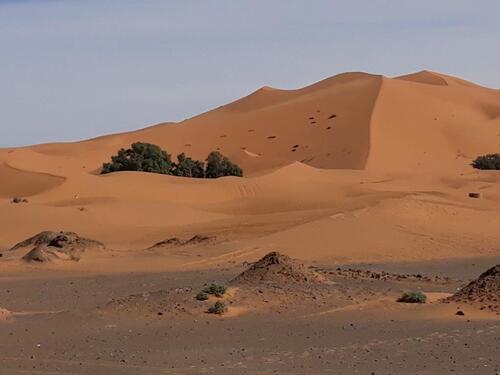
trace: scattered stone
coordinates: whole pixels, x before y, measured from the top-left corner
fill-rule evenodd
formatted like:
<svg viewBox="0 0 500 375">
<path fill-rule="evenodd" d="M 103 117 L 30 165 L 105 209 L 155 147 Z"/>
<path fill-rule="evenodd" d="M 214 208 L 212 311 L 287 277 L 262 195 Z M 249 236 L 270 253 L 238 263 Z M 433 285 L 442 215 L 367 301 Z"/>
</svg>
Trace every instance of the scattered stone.
<svg viewBox="0 0 500 375">
<path fill-rule="evenodd" d="M 195 235 L 187 240 L 182 240 L 176 237 L 172 237 L 165 240 L 159 242 L 150 247 L 149 249 L 152 249 L 160 247 L 170 247 L 190 245 L 194 245 L 202 243 L 212 242 L 216 240 L 216 236 Z"/>
<path fill-rule="evenodd" d="M 377 271 L 357 269 L 351 268 L 343 269 L 339 267 L 334 270 L 317 269 L 318 272 L 330 274 L 328 275 L 343 277 L 357 279 L 371 279 L 387 281 L 407 281 L 424 282 L 444 284 L 454 281 L 450 278 L 446 277 L 435 276 L 431 277 L 418 274 L 399 274 L 382 271 Z"/>
<path fill-rule="evenodd" d="M 455 315 L 460 316 L 464 316 L 465 314 L 462 310 L 458 310 Z"/>
<path fill-rule="evenodd" d="M 482 195 L 478 192 L 469 192 L 468 196 L 471 198 L 480 198 L 481 196 Z"/>
</svg>

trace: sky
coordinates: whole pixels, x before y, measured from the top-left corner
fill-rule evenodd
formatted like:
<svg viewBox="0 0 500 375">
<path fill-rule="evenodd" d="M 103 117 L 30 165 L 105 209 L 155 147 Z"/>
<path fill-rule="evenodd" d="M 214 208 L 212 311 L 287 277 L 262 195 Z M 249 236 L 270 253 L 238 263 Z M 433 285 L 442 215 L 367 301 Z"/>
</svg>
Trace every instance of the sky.
<svg viewBox="0 0 500 375">
<path fill-rule="evenodd" d="M 0 0 L 0 147 L 15 146 L 54 141 L 69 141 L 140 128 L 160 122 L 182 120 L 242 97 L 264 85 L 287 89 L 302 87 L 341 72 L 362 71 L 393 76 L 426 69 L 458 76 L 489 87 L 500 88 L 500 0 L 424 0 L 414 1 L 388 0 L 301 0 L 97 0 Z"/>
</svg>

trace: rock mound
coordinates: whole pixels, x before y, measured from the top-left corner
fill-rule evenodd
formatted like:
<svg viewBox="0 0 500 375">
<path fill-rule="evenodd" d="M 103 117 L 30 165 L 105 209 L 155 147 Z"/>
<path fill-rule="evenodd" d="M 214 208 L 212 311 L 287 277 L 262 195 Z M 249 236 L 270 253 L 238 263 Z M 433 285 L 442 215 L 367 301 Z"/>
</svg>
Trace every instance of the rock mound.
<svg viewBox="0 0 500 375">
<path fill-rule="evenodd" d="M 15 245 L 11 250 L 14 250 L 30 246 L 35 247 L 23 256 L 23 260 L 31 262 L 48 262 L 56 260 L 70 260 L 79 261 L 81 253 L 90 248 L 103 248 L 104 246 L 101 242 L 94 240 L 81 237 L 73 232 L 57 232 L 45 231 Z"/>
<path fill-rule="evenodd" d="M 303 264 L 285 255 L 278 252 L 271 252 L 256 262 L 248 269 L 237 276 L 232 282 L 237 283 L 320 283 L 326 282 L 326 277 L 307 267 Z"/>
<path fill-rule="evenodd" d="M 471 282 L 452 296 L 446 300 L 449 301 L 464 303 L 479 304 L 482 310 L 486 309 L 494 311 L 500 314 L 500 264 L 489 269 L 483 273 L 475 280 Z"/>
<path fill-rule="evenodd" d="M 80 254 L 82 250 L 78 251 L 75 249 L 67 249 L 63 250 L 60 248 L 42 245 L 39 245 L 24 255 L 22 259 L 29 262 L 38 262 L 42 263 L 46 262 L 50 262 L 58 260 L 67 260 L 80 261 Z"/>
<path fill-rule="evenodd" d="M 13 246 L 10 250 L 16 250 L 21 248 L 41 245 L 45 245 L 62 248 L 68 246 L 95 247 L 101 247 L 105 246 L 101 242 L 94 240 L 81 237 L 73 232 L 65 232 L 43 231 Z"/>
<path fill-rule="evenodd" d="M 57 232 L 47 231 L 43 231 L 25 240 L 20 242 L 13 246 L 10 250 L 15 250 L 26 247 L 32 246 L 36 246 L 44 244 L 47 244 L 55 238 L 58 234 Z"/>
</svg>

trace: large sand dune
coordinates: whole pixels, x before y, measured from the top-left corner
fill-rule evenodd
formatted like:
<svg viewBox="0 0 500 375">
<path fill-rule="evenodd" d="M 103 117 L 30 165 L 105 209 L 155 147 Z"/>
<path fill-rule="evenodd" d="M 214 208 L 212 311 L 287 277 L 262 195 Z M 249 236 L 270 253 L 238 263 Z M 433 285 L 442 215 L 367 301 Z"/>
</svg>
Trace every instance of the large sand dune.
<svg viewBox="0 0 500 375">
<path fill-rule="evenodd" d="M 500 235 L 493 227 L 500 208 L 500 176 L 496 173 L 474 171 L 469 164 L 476 155 L 498 151 L 500 147 L 500 93 L 447 75 L 424 71 L 392 79 L 363 73 L 344 73 L 297 90 L 282 90 L 264 87 L 239 100 L 179 123 L 164 123 L 136 131 L 71 143 L 55 143 L 0 150 L 0 228 L 0 246 L 7 247 L 42 230 L 71 231 L 102 241 L 112 248 L 126 250 L 143 249 L 171 235 L 206 233 L 216 234 L 240 248 L 259 247 L 262 254 L 276 246 L 298 258 L 342 260 L 393 260 L 492 254 L 500 246 Z M 202 159 L 212 150 L 220 150 L 242 166 L 248 178 L 224 178 L 216 180 L 200 180 L 133 172 L 99 175 L 100 166 L 121 147 L 127 147 L 136 140 L 159 144 L 174 155 L 181 152 Z M 469 191 L 483 191 L 483 199 L 473 200 L 466 197 Z M 29 197 L 29 203 L 14 204 L 9 201 L 15 196 Z M 221 248 L 214 253 L 215 259 L 229 249 Z"/>
</svg>

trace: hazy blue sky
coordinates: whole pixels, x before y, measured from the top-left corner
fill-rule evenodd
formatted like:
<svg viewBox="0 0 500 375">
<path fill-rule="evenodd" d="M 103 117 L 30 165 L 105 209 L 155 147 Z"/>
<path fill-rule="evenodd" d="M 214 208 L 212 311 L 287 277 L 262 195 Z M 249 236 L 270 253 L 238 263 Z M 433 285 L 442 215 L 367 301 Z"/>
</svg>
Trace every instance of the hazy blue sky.
<svg viewBox="0 0 500 375">
<path fill-rule="evenodd" d="M 344 71 L 366 71 L 390 76 L 424 69 L 437 70 L 500 89 L 500 0 L 422 0 L 416 1 L 392 0 L 301 1 L 289 0 L 167 0 L 161 1 L 93 0 L 0 0 L 0 146 L 17 145 L 59 140 L 73 140 L 143 127 L 157 122 L 181 120 L 243 96 L 263 85 L 294 89 Z"/>
</svg>

